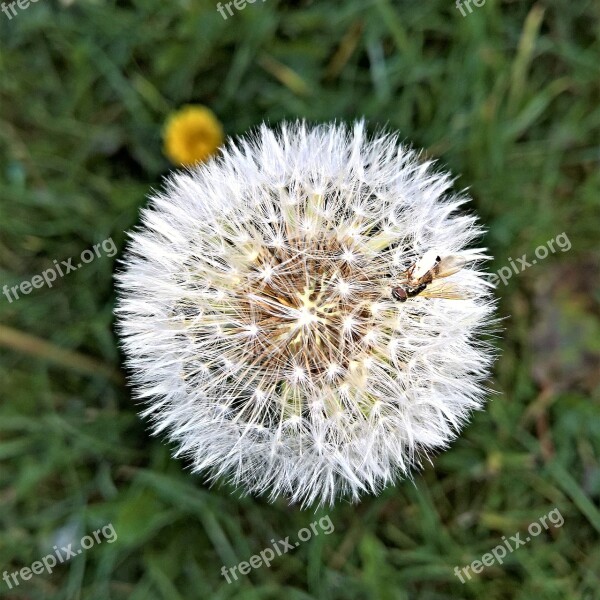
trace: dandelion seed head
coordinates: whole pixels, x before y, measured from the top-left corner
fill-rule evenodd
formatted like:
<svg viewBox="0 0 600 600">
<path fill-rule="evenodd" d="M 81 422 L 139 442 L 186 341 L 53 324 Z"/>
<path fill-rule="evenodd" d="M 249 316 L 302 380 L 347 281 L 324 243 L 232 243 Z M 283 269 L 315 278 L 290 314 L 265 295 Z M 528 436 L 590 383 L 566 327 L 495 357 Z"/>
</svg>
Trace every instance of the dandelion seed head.
<svg viewBox="0 0 600 600">
<path fill-rule="evenodd" d="M 361 494 L 375 492 L 419 466 L 423 457 L 446 447 L 485 397 L 484 382 L 494 357 L 481 336 L 493 318 L 494 305 L 480 267 L 485 252 L 471 247 L 481 233 L 475 218 L 458 212 L 465 199 L 450 192 L 450 177 L 435 170 L 388 133 L 368 139 L 362 121 L 353 126 L 289 124 L 274 132 L 266 127 L 224 148 L 220 158 L 170 178 L 164 190 L 154 196 L 124 259 L 124 270 L 119 276 L 119 326 L 133 381 L 156 432 L 166 432 L 196 469 L 212 479 L 227 478 L 250 493 L 269 493 L 271 500 L 281 495 L 301 504 L 330 503 L 342 495 L 357 501 Z M 453 276 L 454 284 L 470 292 L 467 299 L 453 300 L 415 297 L 402 304 L 391 299 L 391 289 L 409 266 L 438 252 L 463 254 L 468 265 Z"/>
</svg>

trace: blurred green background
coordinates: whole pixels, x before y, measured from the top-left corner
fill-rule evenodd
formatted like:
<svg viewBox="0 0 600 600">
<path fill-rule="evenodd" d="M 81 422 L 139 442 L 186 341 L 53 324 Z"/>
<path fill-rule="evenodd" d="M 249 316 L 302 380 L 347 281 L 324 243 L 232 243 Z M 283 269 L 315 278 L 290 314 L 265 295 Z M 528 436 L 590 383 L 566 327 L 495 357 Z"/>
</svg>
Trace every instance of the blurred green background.
<svg viewBox="0 0 600 600">
<path fill-rule="evenodd" d="M 0 285 L 13 286 L 111 236 L 120 250 L 12 302 L 0 295 L 0 572 L 25 568 L 53 550 L 112 522 L 119 540 L 98 545 L 53 571 L 9 589 L 0 579 L 0 597 L 38 599 L 400 599 L 600 599 L 600 319 L 599 262 L 600 168 L 599 4 L 590 0 L 520 1 L 488 0 L 461 13 L 452 0 L 405 1 L 375 0 L 256 1 L 224 21 L 212 1 L 133 0 L 120 2 L 39 0 L 10 18 L 0 11 Z M 315 513 L 238 495 L 226 487 L 209 488 L 180 461 L 171 459 L 169 446 L 148 434 L 123 378 L 113 319 L 113 274 L 129 228 L 135 225 L 146 195 L 171 168 L 161 151 L 161 129 L 168 115 L 187 102 L 206 104 L 218 115 L 229 137 L 265 121 L 302 117 L 316 122 L 367 116 L 371 126 L 386 125 L 460 175 L 455 188 L 471 188 L 474 209 L 489 229 L 485 242 L 494 256 L 492 272 L 565 232 L 573 247 L 557 251 L 498 287 L 504 330 L 497 341 L 501 355 L 490 384 L 498 392 L 450 448 L 414 477 L 354 506 L 344 503 Z M 228 585 L 219 571 L 246 559 L 327 514 L 336 528 Z M 472 562 L 556 507 L 565 521 L 462 584 L 452 570 Z"/>
</svg>

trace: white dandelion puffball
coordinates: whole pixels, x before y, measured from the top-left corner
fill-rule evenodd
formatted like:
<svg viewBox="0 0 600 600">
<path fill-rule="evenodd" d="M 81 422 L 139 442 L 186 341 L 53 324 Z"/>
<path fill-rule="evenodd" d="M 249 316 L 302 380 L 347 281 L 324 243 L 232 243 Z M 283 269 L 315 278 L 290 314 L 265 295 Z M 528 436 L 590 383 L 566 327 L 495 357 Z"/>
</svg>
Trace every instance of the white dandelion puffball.
<svg viewBox="0 0 600 600">
<path fill-rule="evenodd" d="M 489 257 L 471 244 L 482 234 L 475 217 L 457 211 L 469 198 L 449 192 L 452 180 L 398 142 L 397 136 L 383 133 L 368 139 L 363 121 L 349 128 L 335 123 L 312 127 L 298 121 L 271 131 L 266 125 L 247 138 L 231 142 L 217 159 L 171 176 L 164 190 L 155 194 L 130 242 L 119 278 L 118 324 L 134 386 L 156 433 L 168 434 L 182 455 L 211 480 L 223 477 L 248 492 L 282 496 L 300 504 L 331 503 L 340 495 L 355 501 L 363 492 L 376 492 L 421 464 L 422 459 L 447 446 L 475 409 L 481 408 L 487 391 L 484 385 L 494 354 L 482 336 L 493 319 L 494 301 L 480 264 Z M 447 256 L 461 266 L 443 274 L 436 272 Z"/>
</svg>

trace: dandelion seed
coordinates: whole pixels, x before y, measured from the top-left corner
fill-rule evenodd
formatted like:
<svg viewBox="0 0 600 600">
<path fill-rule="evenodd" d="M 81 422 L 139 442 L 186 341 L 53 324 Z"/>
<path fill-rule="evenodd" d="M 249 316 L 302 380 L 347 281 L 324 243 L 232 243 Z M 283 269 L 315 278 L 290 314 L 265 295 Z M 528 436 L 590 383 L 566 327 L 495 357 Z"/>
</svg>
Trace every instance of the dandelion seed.
<svg viewBox="0 0 600 600">
<path fill-rule="evenodd" d="M 341 495 L 356 501 L 365 492 L 375 493 L 420 465 L 424 457 L 446 447 L 486 397 L 484 383 L 494 356 L 481 336 L 493 321 L 494 302 L 481 269 L 485 251 L 471 247 L 481 233 L 474 216 L 459 213 L 466 197 L 450 192 L 451 178 L 419 162 L 417 153 L 399 144 L 396 136 L 384 133 L 369 141 L 361 121 L 354 126 L 289 124 L 275 132 L 263 126 L 258 133 L 225 147 L 220 158 L 170 178 L 164 191 L 155 195 L 124 258 L 124 270 L 119 276 L 118 323 L 134 384 L 157 433 L 165 431 L 196 469 L 213 480 L 224 477 L 251 493 L 268 493 L 271 499 L 282 496 L 302 504 L 331 503 Z M 421 258 L 439 255 L 461 255 L 465 266 L 451 276 L 456 299 L 429 298 L 416 294 L 398 303 L 390 293 L 397 279 Z"/>
</svg>

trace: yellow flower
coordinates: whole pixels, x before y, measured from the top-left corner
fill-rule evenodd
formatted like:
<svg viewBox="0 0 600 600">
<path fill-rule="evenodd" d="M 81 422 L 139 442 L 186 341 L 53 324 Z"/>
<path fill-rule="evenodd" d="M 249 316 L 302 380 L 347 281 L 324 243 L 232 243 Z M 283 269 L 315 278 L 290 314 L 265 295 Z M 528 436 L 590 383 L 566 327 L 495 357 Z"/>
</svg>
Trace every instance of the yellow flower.
<svg viewBox="0 0 600 600">
<path fill-rule="evenodd" d="M 223 141 L 223 130 L 221 124 L 211 110 L 206 107 L 198 105 L 188 105 L 171 115 L 166 124 L 164 132 L 164 153 L 174 164 L 185 166 L 196 164 L 205 161 L 216 152 Z"/>
</svg>

